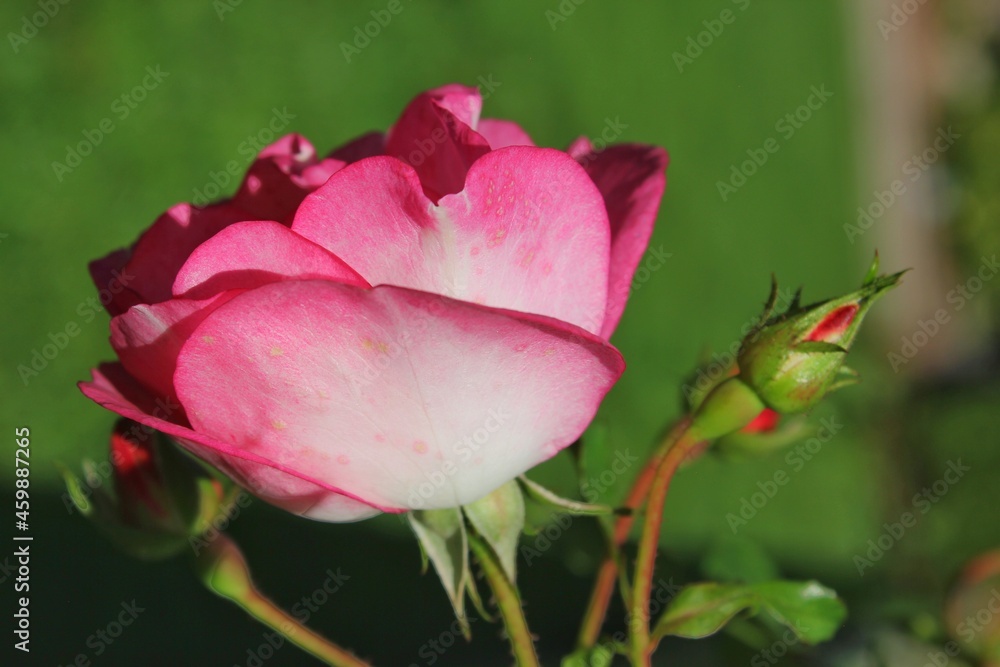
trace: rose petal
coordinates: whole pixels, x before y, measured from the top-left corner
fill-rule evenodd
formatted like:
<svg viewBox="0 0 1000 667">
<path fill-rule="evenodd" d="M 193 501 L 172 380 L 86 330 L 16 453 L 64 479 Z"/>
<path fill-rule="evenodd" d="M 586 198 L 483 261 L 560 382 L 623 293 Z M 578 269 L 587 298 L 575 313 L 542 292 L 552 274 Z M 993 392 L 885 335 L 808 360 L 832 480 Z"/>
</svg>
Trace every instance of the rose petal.
<svg viewBox="0 0 1000 667">
<path fill-rule="evenodd" d="M 436 203 L 442 196 L 462 191 L 467 171 L 476 160 L 491 150 L 487 141 L 474 130 L 481 106 L 481 99 L 476 89 L 459 86 L 447 86 L 418 95 L 407 107 L 386 137 L 385 153 L 409 164 L 416 169 L 427 197 Z"/>
<path fill-rule="evenodd" d="M 369 132 L 332 151 L 328 157 L 350 164 L 365 158 L 384 154 L 385 136 L 382 132 Z"/>
<path fill-rule="evenodd" d="M 174 383 L 195 429 L 235 448 L 309 474 L 379 507 L 452 507 L 474 501 L 572 443 L 587 426 L 602 399 L 625 367 L 617 350 L 595 336 L 553 320 L 474 306 L 431 294 L 389 286 L 365 290 L 326 281 L 288 281 L 243 293 L 203 322 L 181 352 Z M 226 391 L 219 391 L 218 378 L 227 378 Z"/>
<path fill-rule="evenodd" d="M 240 208 L 228 203 L 210 205 L 204 208 L 198 208 L 183 202 L 173 207 L 159 217 L 154 223 L 137 241 L 132 251 L 131 257 L 124 270 L 130 277 L 129 287 L 139 296 L 142 303 L 157 303 L 170 299 L 172 295 L 172 286 L 177 273 L 194 249 L 228 225 L 247 219 L 247 214 Z"/>
<path fill-rule="evenodd" d="M 476 131 L 485 138 L 493 150 L 515 145 L 534 146 L 534 142 L 527 133 L 517 124 L 511 121 L 496 119 L 481 119 Z"/>
<path fill-rule="evenodd" d="M 88 268 L 93 282 L 98 291 L 98 297 L 110 315 L 114 316 L 126 311 L 130 307 L 142 302 L 141 298 L 128 285 L 133 282 L 133 277 L 124 270 L 131 255 L 131 250 L 123 248 L 115 251 L 104 257 L 89 263 Z"/>
<path fill-rule="evenodd" d="M 180 406 L 168 402 L 156 401 L 118 364 L 103 364 L 93 371 L 93 381 L 80 383 L 81 392 L 107 409 L 171 436 L 196 455 L 210 463 L 262 499 L 295 514 L 322 521 L 341 522 L 356 521 L 376 515 L 382 510 L 342 493 L 337 489 L 295 470 L 291 470 L 259 456 L 234 449 L 228 445 L 196 432 L 171 420 Z"/>
<path fill-rule="evenodd" d="M 207 315 L 238 293 L 226 292 L 205 300 L 177 299 L 149 305 L 141 304 L 131 308 L 125 313 L 117 316 L 111 320 L 111 343 L 126 370 L 156 396 L 176 400 L 173 384 L 173 377 L 177 356 L 183 344 Z"/>
<path fill-rule="evenodd" d="M 609 286 L 606 318 L 601 333 L 608 339 L 617 327 L 629 295 L 633 275 L 648 245 L 665 185 L 665 171 L 668 161 L 667 153 L 658 147 L 634 144 L 613 145 L 600 152 L 593 152 L 589 141 L 580 138 L 568 150 L 585 168 L 603 195 L 607 208 L 611 230 L 611 240 Z"/>
<path fill-rule="evenodd" d="M 245 219 L 284 220 L 292 215 L 305 196 L 342 168 L 346 163 L 340 160 L 328 158 L 318 159 L 314 146 L 300 134 L 290 134 L 264 148 L 250 168 L 232 202 L 247 212 Z"/>
<path fill-rule="evenodd" d="M 561 151 L 529 147 L 512 147 L 488 153 L 471 167 L 464 192 L 442 198 L 434 207 L 423 194 L 413 169 L 391 157 L 373 157 L 345 168 L 302 203 L 291 229 L 337 255 L 371 283 L 410 287 L 490 306 L 554 317 L 597 333 L 604 323 L 607 294 L 609 232 L 604 203 L 587 174 Z"/>
<path fill-rule="evenodd" d="M 327 279 L 368 288 L 369 284 L 341 260 L 320 246 L 298 235 L 279 223 L 267 221 L 238 222 L 226 228 L 204 243 L 193 252 L 179 272 L 173 288 L 175 295 L 190 299 L 202 299 L 228 289 L 250 289 L 281 279 Z"/>
</svg>

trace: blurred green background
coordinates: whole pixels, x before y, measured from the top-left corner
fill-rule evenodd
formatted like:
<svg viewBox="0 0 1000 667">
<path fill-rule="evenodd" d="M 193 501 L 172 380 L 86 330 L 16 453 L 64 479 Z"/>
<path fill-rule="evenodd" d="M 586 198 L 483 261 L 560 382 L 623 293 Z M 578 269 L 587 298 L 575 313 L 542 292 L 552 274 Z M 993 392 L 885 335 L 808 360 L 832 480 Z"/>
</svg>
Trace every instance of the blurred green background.
<svg viewBox="0 0 1000 667">
<path fill-rule="evenodd" d="M 998 465 L 997 284 L 990 283 L 897 373 L 886 359 L 939 308 L 951 308 L 943 296 L 997 250 L 995 80 L 988 67 L 972 88 L 936 95 L 932 113 L 905 119 L 879 95 L 928 63 L 890 60 L 888 48 L 904 51 L 937 15 L 968 52 L 988 54 L 989 33 L 957 3 L 931 3 L 886 37 L 876 20 L 890 16 L 891 4 L 859 9 L 861 3 L 741 0 L 630 4 L 544 0 L 486 3 L 402 0 L 403 10 L 347 62 L 343 48 L 386 2 L 309 2 L 53 3 L 54 16 L 33 20 L 43 3 L 7 2 L 0 7 L 3 164 L 0 247 L 4 300 L 0 417 L 9 457 L 0 474 L 12 498 L 14 427 L 29 426 L 32 434 L 32 653 L 5 664 L 69 665 L 82 653 L 96 665 L 246 665 L 265 632 L 236 609 L 200 590 L 182 560 L 142 564 L 119 553 L 65 504 L 57 466 L 104 459 L 112 416 L 86 400 L 74 386 L 98 361 L 111 358 L 105 314 L 90 315 L 87 261 L 130 243 L 160 212 L 207 184 L 279 108 L 295 116 L 288 127 L 326 151 L 368 130 L 386 128 L 419 91 L 451 81 L 491 87 L 483 115 L 517 120 L 539 144 L 563 147 L 579 135 L 599 136 L 609 119 L 626 126 L 619 140 L 659 144 L 669 150 L 668 188 L 652 244 L 671 257 L 635 290 L 615 340 L 630 366 L 595 422 L 605 446 L 585 453 L 589 474 L 600 476 L 618 451 L 648 452 L 658 432 L 680 413 L 680 387 L 705 351 L 726 351 L 765 299 L 771 271 L 789 288 L 804 284 L 807 302 L 856 288 L 877 244 L 886 270 L 915 269 L 904 285 L 888 296 L 851 357 L 865 383 L 833 396 L 807 418 L 811 431 L 829 417 L 844 426 L 801 471 L 790 467 L 783 452 L 748 462 L 706 457 L 679 476 L 668 503 L 661 575 L 680 583 L 702 579 L 704 554 L 759 548 L 785 577 L 817 579 L 843 593 L 852 615 L 832 644 L 783 659 L 784 664 L 918 665 L 883 646 L 893 632 L 941 642 L 940 603 L 948 583 L 965 560 L 1000 543 Z M 420 576 L 418 547 L 394 516 L 348 526 L 312 523 L 255 502 L 231 525 L 265 591 L 289 606 L 318 587 L 337 567 L 351 579 L 309 623 L 380 665 L 498 665 L 510 662 L 496 626 L 476 623 L 474 642 L 436 651 L 427 642 L 452 645 L 450 608 L 433 575 Z M 520 573 L 528 614 L 547 665 L 571 648 L 601 546 L 597 528 L 582 519 Z M 890 182 L 877 176 L 885 163 L 897 172 L 909 156 L 888 139 L 912 125 L 919 150 L 949 121 L 966 133 L 907 199 L 858 239 L 844 231 Z M 911 505 L 911 497 L 961 457 L 971 471 L 862 578 L 853 560 Z M 664 664 L 745 665 L 760 650 L 725 634 L 703 642 L 666 642 Z M 734 537 L 726 517 L 781 468 L 792 480 Z M 725 201 L 717 184 L 771 136 L 781 148 Z M 72 322 L 80 331 L 38 375 L 23 377 L 17 369 Z M 107 117 L 115 127 L 71 172 L 58 174 L 52 166 Z M 98 651 L 92 637 L 132 599 L 145 610 L 120 638 Z M 569 494 L 576 492 L 569 458 L 561 455 L 532 475 Z M 815 86 L 833 94 L 790 134 L 775 125 L 806 102 Z M 124 116 L 116 100 L 142 82 L 148 66 L 169 74 Z M 314 664 L 287 646 L 265 661 L 268 666 Z M 604 501 L 620 501 L 638 466 L 609 485 Z M 7 615 L 13 577 L 5 559 L 0 573 Z M 24 21 L 44 23 L 34 34 Z"/>
</svg>

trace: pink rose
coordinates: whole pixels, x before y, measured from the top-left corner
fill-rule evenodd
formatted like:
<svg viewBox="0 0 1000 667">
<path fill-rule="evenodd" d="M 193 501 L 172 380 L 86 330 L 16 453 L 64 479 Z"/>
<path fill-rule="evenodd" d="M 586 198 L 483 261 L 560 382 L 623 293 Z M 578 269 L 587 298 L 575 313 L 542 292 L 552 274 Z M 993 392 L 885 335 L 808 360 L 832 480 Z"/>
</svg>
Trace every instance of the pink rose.
<svg viewBox="0 0 1000 667">
<path fill-rule="evenodd" d="M 201 208 L 182 203 L 168 210 L 132 245 L 90 265 L 98 288 L 114 277 L 126 286 L 111 303 L 111 341 L 120 361 L 101 365 L 81 387 L 85 395 L 118 414 L 165 432 L 267 501 L 294 513 L 326 521 L 353 521 L 379 513 L 467 505 L 561 450 L 580 436 L 625 364 L 608 340 L 623 311 L 633 273 L 648 242 L 665 182 L 666 153 L 655 147 L 620 144 L 595 153 L 584 138 L 566 152 L 539 147 L 513 122 L 480 118 L 481 98 L 475 89 L 451 85 L 416 96 L 387 134 L 369 134 L 321 159 L 302 136 L 289 135 L 262 151 L 233 198 Z"/>
</svg>

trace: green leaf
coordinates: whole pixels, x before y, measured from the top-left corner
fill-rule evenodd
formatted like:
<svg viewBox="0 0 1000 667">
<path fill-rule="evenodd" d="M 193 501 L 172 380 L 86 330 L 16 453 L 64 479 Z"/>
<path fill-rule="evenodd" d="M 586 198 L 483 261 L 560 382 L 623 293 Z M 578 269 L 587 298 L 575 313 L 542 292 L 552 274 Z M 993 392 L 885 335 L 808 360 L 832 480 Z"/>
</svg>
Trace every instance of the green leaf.
<svg viewBox="0 0 1000 667">
<path fill-rule="evenodd" d="M 464 513 L 477 533 L 488 543 L 497 555 L 506 574 L 512 583 L 516 581 L 516 562 L 518 542 L 525 523 L 525 509 L 523 495 L 517 482 L 512 480 L 485 497 L 463 507 Z"/>
<path fill-rule="evenodd" d="M 733 584 L 703 583 L 686 587 L 671 603 L 666 611 L 660 618 L 655 627 L 654 636 L 659 637 L 671 635 L 695 639 L 706 637 L 717 632 L 736 615 L 749 608 L 755 614 L 756 597 L 745 585 Z"/>
<path fill-rule="evenodd" d="M 814 581 L 801 582 L 773 581 L 746 585 L 709 583 L 695 584 L 684 589 L 674 600 L 655 626 L 654 636 L 658 638 L 668 635 L 699 639 L 717 632 L 736 615 L 744 611 L 753 616 L 763 611 L 775 620 L 791 629 L 802 642 L 812 644 L 827 640 L 834 635 L 846 616 L 846 608 L 833 591 Z"/>
<path fill-rule="evenodd" d="M 774 581 L 765 583 L 755 584 L 751 587 L 761 599 L 761 603 L 773 618 L 793 630 L 800 640 L 808 644 L 816 644 L 832 638 L 847 616 L 845 604 L 839 599 L 834 591 L 814 581 L 801 582 L 783 581 Z"/>
<path fill-rule="evenodd" d="M 524 490 L 528 497 L 540 503 L 563 511 L 567 513 L 579 516 L 596 516 L 609 515 L 617 511 L 613 508 L 606 505 L 594 504 L 571 500 L 560 496 L 523 475 L 518 478 Z"/>
<path fill-rule="evenodd" d="M 454 509 L 413 511 L 408 516 L 411 526 L 416 534 L 424 552 L 434 566 L 463 628 L 463 633 L 468 636 L 468 620 L 464 609 L 465 593 L 470 582 L 467 533 L 460 509 Z"/>
<path fill-rule="evenodd" d="M 873 262 L 863 282 L 863 287 L 868 286 L 874 283 L 878 275 L 878 271 L 880 262 L 880 258 L 877 249 L 874 254 Z"/>
</svg>

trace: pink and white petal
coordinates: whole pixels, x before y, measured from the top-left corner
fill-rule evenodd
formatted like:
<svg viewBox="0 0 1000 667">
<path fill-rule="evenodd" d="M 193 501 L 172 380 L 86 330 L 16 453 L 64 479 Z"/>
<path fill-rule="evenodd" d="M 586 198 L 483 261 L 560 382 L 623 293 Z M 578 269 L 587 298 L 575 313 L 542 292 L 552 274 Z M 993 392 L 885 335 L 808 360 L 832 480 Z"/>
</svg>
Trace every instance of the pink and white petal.
<svg viewBox="0 0 1000 667">
<path fill-rule="evenodd" d="M 129 373 L 155 395 L 170 400 L 177 400 L 173 385 L 173 378 L 177 357 L 181 348 L 196 327 L 214 310 L 235 296 L 239 292 L 224 292 L 204 300 L 176 299 L 149 305 L 139 304 L 111 320 L 111 343 L 124 367 Z"/>
<path fill-rule="evenodd" d="M 181 203 L 171 208 L 159 217 L 154 223 L 137 241 L 123 273 L 127 274 L 129 287 L 140 297 L 142 303 L 158 303 L 172 298 L 172 285 L 178 272 L 194 249 L 230 224 L 248 219 L 247 214 L 244 210 L 230 203 L 213 204 L 201 209 L 186 203 Z"/>
<path fill-rule="evenodd" d="M 284 220 L 292 215 L 304 196 L 326 181 L 330 176 L 344 166 L 345 162 L 329 158 L 319 159 L 312 144 L 301 135 L 289 134 L 263 149 L 252 165 L 233 199 L 233 203 L 247 211 L 247 219 Z"/>
<path fill-rule="evenodd" d="M 611 146 L 600 152 L 579 153 L 577 158 L 590 175 L 605 200 L 611 229 L 610 267 L 607 312 L 600 335 L 609 338 L 617 326 L 625 307 L 634 273 L 648 245 L 666 183 L 665 170 L 668 163 L 667 153 L 660 147 L 634 144 L 620 144 Z"/>
<path fill-rule="evenodd" d="M 212 464 L 253 493 L 266 501 L 293 513 L 320 521 L 339 522 L 356 521 L 374 516 L 383 510 L 346 495 L 336 489 L 296 471 L 286 469 L 258 456 L 234 450 L 228 445 L 196 432 L 176 420 L 181 407 L 174 403 L 155 399 L 118 364 L 104 364 L 93 370 L 93 381 L 80 383 L 80 389 L 87 397 L 109 410 L 138 422 L 148 428 L 147 435 L 154 429 L 169 435 L 194 454 Z"/>
<path fill-rule="evenodd" d="M 426 293 L 390 286 L 365 290 L 326 281 L 293 281 L 271 284 L 240 295 L 205 320 L 182 350 L 174 381 L 194 429 L 238 449 L 310 475 L 380 507 L 441 508 L 470 503 L 571 444 L 588 425 L 604 396 L 623 371 L 624 363 L 616 349 L 588 332 L 551 319 L 486 308 Z M 227 391 L 219 391 L 219 377 L 228 379 Z"/>
<path fill-rule="evenodd" d="M 130 307 L 142 302 L 141 298 L 128 286 L 132 279 L 128 274 L 123 272 L 131 254 L 131 249 L 124 248 L 115 251 L 102 258 L 90 262 L 88 268 L 93 282 L 98 291 L 98 296 L 110 315 L 114 316 L 126 311 Z"/>
<path fill-rule="evenodd" d="M 369 288 L 368 283 L 344 262 L 324 248 L 302 237 L 280 223 L 268 221 L 252 221 L 232 224 L 195 249 L 179 272 L 173 287 L 175 296 L 191 299 L 203 299 L 226 290 L 255 288 L 281 279 L 326 279 Z"/>
<path fill-rule="evenodd" d="M 510 146 L 535 146 L 533 140 L 519 125 L 511 121 L 498 119 L 482 119 L 478 124 L 477 132 L 487 140 L 490 146 L 494 150 Z"/>
<path fill-rule="evenodd" d="M 380 132 L 369 132 L 332 151 L 328 157 L 350 164 L 365 158 L 384 154 L 385 144 L 385 135 Z"/>
<path fill-rule="evenodd" d="M 415 167 L 427 197 L 436 203 L 442 196 L 462 191 L 467 171 L 477 159 L 489 152 L 490 146 L 467 121 L 478 122 L 478 109 L 474 101 L 480 98 L 474 89 L 457 86 L 448 87 L 420 94 L 408 105 L 397 122 L 386 135 L 385 153 Z"/>
<path fill-rule="evenodd" d="M 587 173 L 561 151 L 530 147 L 511 147 L 488 153 L 471 167 L 464 192 L 442 198 L 436 207 L 423 196 L 417 176 L 410 167 L 390 157 L 372 158 L 347 167 L 302 203 L 291 229 L 337 255 L 373 285 L 386 284 L 415 288 L 485 305 L 553 317 L 595 332 L 601 331 L 607 300 L 609 228 L 603 199 Z"/>
</svg>

